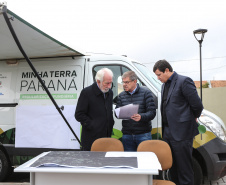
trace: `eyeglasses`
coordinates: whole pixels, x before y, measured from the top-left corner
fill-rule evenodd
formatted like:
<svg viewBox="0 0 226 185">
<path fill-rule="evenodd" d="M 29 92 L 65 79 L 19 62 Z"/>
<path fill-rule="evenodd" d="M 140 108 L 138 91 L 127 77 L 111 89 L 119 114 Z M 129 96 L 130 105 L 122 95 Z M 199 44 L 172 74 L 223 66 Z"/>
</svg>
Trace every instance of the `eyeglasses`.
<svg viewBox="0 0 226 185">
<path fill-rule="evenodd" d="M 133 81 L 122 81 L 122 84 L 128 84 Z"/>
</svg>

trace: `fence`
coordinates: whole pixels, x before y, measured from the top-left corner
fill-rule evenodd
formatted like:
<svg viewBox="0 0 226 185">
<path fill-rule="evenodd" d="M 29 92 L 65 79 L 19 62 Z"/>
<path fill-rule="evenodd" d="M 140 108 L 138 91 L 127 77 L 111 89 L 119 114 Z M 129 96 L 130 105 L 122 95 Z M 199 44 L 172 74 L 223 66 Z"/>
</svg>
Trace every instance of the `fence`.
<svg viewBox="0 0 226 185">
<path fill-rule="evenodd" d="M 226 87 L 220 87 L 216 88 L 203 88 L 202 91 L 202 96 L 204 108 L 205 109 L 211 112 L 212 112 L 221 118 L 225 124 L 226 126 Z M 197 90 L 200 95 L 200 89 L 197 89 Z"/>
</svg>

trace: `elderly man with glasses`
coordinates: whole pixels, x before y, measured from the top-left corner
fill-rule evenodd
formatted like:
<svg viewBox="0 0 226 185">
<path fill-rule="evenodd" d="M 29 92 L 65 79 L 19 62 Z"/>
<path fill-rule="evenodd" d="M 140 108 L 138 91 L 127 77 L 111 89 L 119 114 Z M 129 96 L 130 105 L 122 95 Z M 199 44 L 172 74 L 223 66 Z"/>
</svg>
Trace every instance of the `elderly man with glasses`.
<svg viewBox="0 0 226 185">
<path fill-rule="evenodd" d="M 151 134 L 152 127 L 151 120 L 153 120 L 156 114 L 156 109 L 152 93 L 148 88 L 139 86 L 140 85 L 136 83 L 138 78 L 134 71 L 126 71 L 122 76 L 122 80 L 124 91 L 122 92 L 118 95 L 117 104 L 116 108 L 124 106 L 130 104 L 137 104 L 139 105 L 138 114 L 134 114 L 131 118 L 126 120 L 122 120 L 122 129 L 123 135 L 122 140 L 124 147 L 125 151 L 135 151 L 137 150 L 137 146 L 143 141 L 152 139 Z"/>
</svg>

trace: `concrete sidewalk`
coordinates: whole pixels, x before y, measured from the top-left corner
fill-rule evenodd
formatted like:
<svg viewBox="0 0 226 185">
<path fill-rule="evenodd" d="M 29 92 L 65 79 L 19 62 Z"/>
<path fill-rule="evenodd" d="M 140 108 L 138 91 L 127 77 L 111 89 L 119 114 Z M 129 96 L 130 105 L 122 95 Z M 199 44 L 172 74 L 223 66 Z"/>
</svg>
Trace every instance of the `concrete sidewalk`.
<svg viewBox="0 0 226 185">
<path fill-rule="evenodd" d="M 21 181 L 20 183 L 12 182 L 4 182 L 6 183 L 2 182 L 1 181 L 0 185 L 29 185 L 31 184 L 27 182 L 23 183 Z"/>
<path fill-rule="evenodd" d="M 218 179 L 220 180 L 212 181 L 208 181 L 208 180 L 204 178 L 204 182 L 203 185 L 226 185 L 226 176 L 223 176 L 225 177 Z"/>
<path fill-rule="evenodd" d="M 224 176 L 224 177 L 218 180 L 214 181 L 208 181 L 208 180 L 204 178 L 204 182 L 203 185 L 226 185 L 226 176 Z M 1 182 L 0 185 L 30 185 L 30 183 L 28 182 Z"/>
</svg>

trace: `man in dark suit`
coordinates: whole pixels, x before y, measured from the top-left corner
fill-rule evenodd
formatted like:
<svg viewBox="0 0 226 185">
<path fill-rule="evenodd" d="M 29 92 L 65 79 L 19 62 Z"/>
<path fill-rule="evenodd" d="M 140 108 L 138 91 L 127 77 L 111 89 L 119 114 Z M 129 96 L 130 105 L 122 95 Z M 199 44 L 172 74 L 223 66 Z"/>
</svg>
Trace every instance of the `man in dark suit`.
<svg viewBox="0 0 226 185">
<path fill-rule="evenodd" d="M 107 137 L 111 137 L 113 127 L 114 123 L 112 108 L 113 93 L 111 89 L 113 74 L 111 70 L 107 68 L 101 68 L 97 73 L 95 79 L 97 81 L 90 86 L 83 89 L 78 100 L 77 107 L 76 106 L 75 116 L 76 120 L 80 122 L 82 126 L 82 131 L 81 140 L 82 150 L 86 151 L 90 151 L 92 143 L 98 138 Z"/>
<path fill-rule="evenodd" d="M 198 133 L 198 125 L 195 120 L 200 116 L 203 109 L 202 103 L 197 93 L 196 87 L 192 79 L 188 77 L 177 74 L 172 68 L 170 64 L 165 60 L 161 60 L 156 62 L 153 68 L 153 72 L 157 75 L 158 79 L 163 83 L 161 95 L 162 95 L 161 110 L 162 117 L 163 139 L 165 141 L 170 145 L 172 151 L 173 159 L 173 164 L 170 173 L 172 179 L 171 180 L 178 185 L 193 185 L 194 179 L 194 175 L 192 161 L 193 139 Z"/>
</svg>

